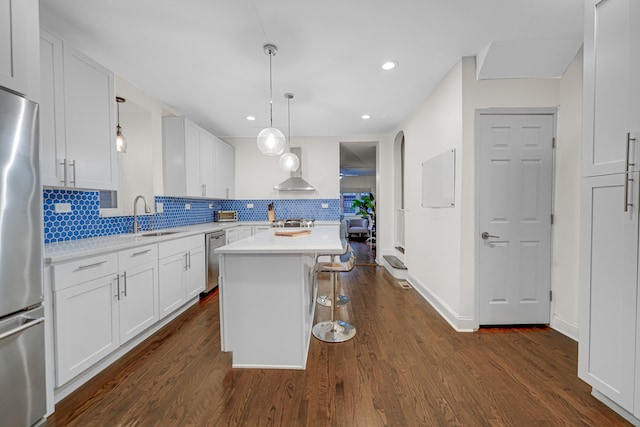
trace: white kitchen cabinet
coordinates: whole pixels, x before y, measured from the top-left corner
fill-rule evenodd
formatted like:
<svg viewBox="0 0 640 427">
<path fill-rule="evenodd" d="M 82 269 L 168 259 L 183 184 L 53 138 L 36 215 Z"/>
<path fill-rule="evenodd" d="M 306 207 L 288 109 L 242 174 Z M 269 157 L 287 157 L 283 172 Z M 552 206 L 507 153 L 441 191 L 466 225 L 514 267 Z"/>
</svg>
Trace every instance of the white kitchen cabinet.
<svg viewBox="0 0 640 427">
<path fill-rule="evenodd" d="M 174 117 L 168 116 L 163 118 L 163 145 L 164 179 L 165 194 L 173 196 L 209 197 L 213 198 L 215 187 L 214 179 L 215 155 L 215 137 L 189 120 L 184 117 Z"/>
<path fill-rule="evenodd" d="M 235 147 L 225 142 L 218 138 L 216 138 L 215 145 L 215 190 L 214 195 L 216 198 L 227 199 L 233 198 L 235 193 Z"/>
<path fill-rule="evenodd" d="M 251 226 L 237 226 L 236 229 L 237 229 L 238 239 L 239 240 L 249 237 L 253 235 L 253 227 Z"/>
<path fill-rule="evenodd" d="M 118 253 L 119 274 L 118 279 L 119 295 L 118 299 L 119 311 L 120 344 L 124 344 L 159 320 L 159 302 L 157 245 L 150 245 L 123 251 Z"/>
<path fill-rule="evenodd" d="M 0 86 L 6 87 L 36 101 L 38 96 L 35 92 L 37 81 L 32 81 L 32 76 L 38 76 L 37 70 L 31 70 L 30 67 L 37 67 L 38 47 L 37 42 L 38 24 L 38 11 L 39 3 L 35 0 L 0 0 Z"/>
<path fill-rule="evenodd" d="M 237 241 L 238 239 L 238 232 L 237 227 L 233 227 L 231 228 L 225 229 L 225 238 L 226 244 L 229 244 Z"/>
<path fill-rule="evenodd" d="M 115 350 L 119 347 L 119 321 L 117 279 L 117 257 L 114 253 L 71 262 L 54 266 L 53 273 L 56 375 L 56 385 L 61 386 Z"/>
<path fill-rule="evenodd" d="M 40 112 L 41 128 L 41 171 L 43 185 L 112 190 L 117 190 L 118 167 L 115 146 L 115 98 L 113 73 L 95 62 L 54 36 L 42 30 L 40 39 L 41 85 L 42 99 Z"/>
<path fill-rule="evenodd" d="M 640 17 L 640 3 L 633 0 L 588 0 L 585 5 L 584 79 L 583 166 L 581 216 L 579 316 L 580 320 L 578 376 L 593 387 L 594 395 L 628 418 L 634 416 L 640 420 L 640 338 L 638 311 L 640 304 L 638 289 L 639 246 L 640 172 L 639 151 L 640 111 L 636 101 L 640 94 L 640 83 L 636 77 L 640 59 L 636 41 L 640 38 L 640 31 L 635 24 Z"/>
<path fill-rule="evenodd" d="M 269 230 L 272 227 L 269 225 L 255 225 L 257 226 L 253 226 L 253 234 L 256 234 L 263 231 Z"/>
<path fill-rule="evenodd" d="M 204 290 L 205 286 L 205 266 L 204 239 L 202 235 L 188 237 L 159 243 L 159 309 L 160 319 L 171 313 Z"/>
<path fill-rule="evenodd" d="M 632 173 L 628 189 L 630 206 L 624 211 L 625 174 L 617 174 L 584 178 L 582 185 L 582 198 L 580 290 L 580 324 L 579 357 L 579 376 L 603 394 L 627 410 L 633 411 L 636 333 L 636 305 L 638 254 L 638 183 L 639 173 Z"/>
<path fill-rule="evenodd" d="M 640 14 L 640 4 L 634 0 L 590 0 L 585 3 L 584 84 L 584 109 L 585 125 L 583 129 L 583 176 L 591 176 L 625 172 L 629 163 L 629 170 L 640 170 L 640 103 L 640 82 L 637 75 L 640 64 L 640 51 L 637 47 L 637 40 L 640 40 L 640 29 L 637 24 Z"/>
</svg>

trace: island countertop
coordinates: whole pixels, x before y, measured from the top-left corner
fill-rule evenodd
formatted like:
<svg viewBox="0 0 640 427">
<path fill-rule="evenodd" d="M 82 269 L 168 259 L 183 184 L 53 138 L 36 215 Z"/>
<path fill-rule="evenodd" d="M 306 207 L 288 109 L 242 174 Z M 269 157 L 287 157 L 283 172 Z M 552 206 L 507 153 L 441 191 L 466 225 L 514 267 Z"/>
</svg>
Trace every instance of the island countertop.
<svg viewBox="0 0 640 427">
<path fill-rule="evenodd" d="M 340 227 L 337 225 L 324 225 L 308 228 L 274 228 L 261 232 L 249 237 L 216 249 L 214 253 L 225 254 L 336 254 L 340 254 L 344 252 L 343 242 L 340 238 Z M 297 230 L 311 230 L 310 234 L 292 237 L 286 236 L 276 236 L 275 232 L 287 230 L 288 231 Z"/>
</svg>

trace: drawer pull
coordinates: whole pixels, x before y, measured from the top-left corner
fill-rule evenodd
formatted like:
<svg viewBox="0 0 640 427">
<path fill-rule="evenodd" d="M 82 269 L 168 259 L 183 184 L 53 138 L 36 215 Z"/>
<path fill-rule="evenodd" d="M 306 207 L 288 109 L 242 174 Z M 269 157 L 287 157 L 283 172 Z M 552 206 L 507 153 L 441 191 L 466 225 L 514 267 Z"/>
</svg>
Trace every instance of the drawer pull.
<svg viewBox="0 0 640 427">
<path fill-rule="evenodd" d="M 145 250 L 133 253 L 132 256 L 132 257 L 137 256 L 144 254 L 145 254 L 151 251 L 151 249 L 147 249 Z"/>
<path fill-rule="evenodd" d="M 96 262 L 91 264 L 83 265 L 78 266 L 78 270 L 82 270 L 91 268 L 96 267 L 100 265 L 104 264 L 108 262 L 108 260 L 104 260 L 102 261 Z"/>
</svg>

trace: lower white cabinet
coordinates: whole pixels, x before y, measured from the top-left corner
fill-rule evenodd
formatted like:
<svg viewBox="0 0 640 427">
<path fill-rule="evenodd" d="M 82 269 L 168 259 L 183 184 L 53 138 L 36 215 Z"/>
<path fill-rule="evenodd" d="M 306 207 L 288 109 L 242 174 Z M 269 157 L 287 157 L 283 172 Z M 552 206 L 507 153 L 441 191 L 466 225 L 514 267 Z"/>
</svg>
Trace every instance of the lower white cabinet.
<svg viewBox="0 0 640 427">
<path fill-rule="evenodd" d="M 636 314 L 638 306 L 638 241 L 640 200 L 638 195 L 639 173 L 629 174 L 629 181 L 625 183 L 626 174 L 617 174 L 582 178 L 580 281 L 580 328 L 578 376 L 588 383 L 597 391 L 627 411 L 638 414 L 640 410 L 634 403 L 634 392 L 640 394 L 640 383 L 636 382 L 637 361 L 636 352 L 637 335 Z"/>
<path fill-rule="evenodd" d="M 120 270 L 118 278 L 118 289 L 120 340 L 122 345 L 159 320 L 158 275 L 157 244 L 145 247 L 122 251 L 118 254 L 118 258 Z"/>
<path fill-rule="evenodd" d="M 253 235 L 253 227 L 251 226 L 240 226 L 236 227 L 238 235 L 238 240 L 240 240 Z"/>
<path fill-rule="evenodd" d="M 204 239 L 202 235 L 198 235 L 159 243 L 159 295 L 160 317 L 163 318 L 203 291 L 205 287 L 205 264 Z"/>
<path fill-rule="evenodd" d="M 157 244 L 133 249 L 55 265 L 53 269 L 54 310 L 56 362 L 56 385 L 61 386 L 158 321 L 158 279 Z"/>
<path fill-rule="evenodd" d="M 119 330 L 117 272 L 117 254 L 109 254 L 53 266 L 53 275 L 56 367 L 56 385 L 61 386 L 119 347 Z"/>
</svg>

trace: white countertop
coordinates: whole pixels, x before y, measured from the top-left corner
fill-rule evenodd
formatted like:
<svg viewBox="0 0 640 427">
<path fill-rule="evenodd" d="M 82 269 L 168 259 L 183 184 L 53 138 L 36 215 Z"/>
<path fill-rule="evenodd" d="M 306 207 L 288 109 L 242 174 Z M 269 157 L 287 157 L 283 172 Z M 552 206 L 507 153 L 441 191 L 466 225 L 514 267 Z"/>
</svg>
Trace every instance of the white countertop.
<svg viewBox="0 0 640 427">
<path fill-rule="evenodd" d="M 276 236 L 274 232 L 285 230 L 299 230 L 290 228 L 273 228 L 268 230 L 230 244 L 216 249 L 214 253 L 227 254 L 299 254 L 303 253 L 324 254 L 340 254 L 344 252 L 344 247 L 339 235 L 340 229 L 339 225 L 318 225 L 308 229 L 312 233 L 295 237 L 281 236 Z"/>
<path fill-rule="evenodd" d="M 47 244 L 44 248 L 44 260 L 46 265 L 54 264 L 88 256 L 97 255 L 102 253 L 126 249 L 199 234 L 241 226 L 264 225 L 270 225 L 270 222 L 250 222 L 212 222 L 189 226 L 142 232 L 138 234 L 121 234 L 65 241 Z M 175 231 L 175 233 L 159 236 L 142 236 L 157 231 Z M 254 238 L 262 233 L 249 237 Z M 299 237 L 287 239 L 301 239 Z M 327 224 L 336 224 L 331 221 Z M 248 238 L 235 243 L 240 243 Z"/>
</svg>

